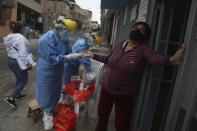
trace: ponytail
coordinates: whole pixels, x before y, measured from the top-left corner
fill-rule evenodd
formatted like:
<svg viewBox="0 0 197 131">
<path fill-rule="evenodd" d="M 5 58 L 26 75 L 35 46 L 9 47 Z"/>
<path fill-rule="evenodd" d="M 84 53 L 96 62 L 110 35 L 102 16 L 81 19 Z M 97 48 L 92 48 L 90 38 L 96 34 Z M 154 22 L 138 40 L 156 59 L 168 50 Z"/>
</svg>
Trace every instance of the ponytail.
<svg viewBox="0 0 197 131">
<path fill-rule="evenodd" d="M 9 26 L 10 30 L 14 33 L 20 33 L 22 28 L 22 25 L 20 23 L 13 21 L 12 20 L 9 24 Z"/>
</svg>

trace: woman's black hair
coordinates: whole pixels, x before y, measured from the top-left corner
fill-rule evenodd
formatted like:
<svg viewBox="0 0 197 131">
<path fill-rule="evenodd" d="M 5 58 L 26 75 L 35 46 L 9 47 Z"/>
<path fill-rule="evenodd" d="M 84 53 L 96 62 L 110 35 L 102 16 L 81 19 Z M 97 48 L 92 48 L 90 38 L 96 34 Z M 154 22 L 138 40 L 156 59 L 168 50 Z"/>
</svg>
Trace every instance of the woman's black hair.
<svg viewBox="0 0 197 131">
<path fill-rule="evenodd" d="M 19 23 L 14 21 L 12 21 L 9 23 L 9 27 L 13 32 L 14 33 L 20 33 L 22 28 L 22 24 Z"/>
<path fill-rule="evenodd" d="M 145 41 L 145 35 L 138 30 L 136 29 L 132 29 L 129 34 L 129 39 L 136 42 L 140 42 L 140 43 Z"/>
<path fill-rule="evenodd" d="M 138 22 L 134 24 L 133 27 L 140 25 L 143 25 L 144 27 L 144 31 L 146 32 L 144 32 L 147 40 L 149 40 L 151 32 L 151 28 L 150 27 L 147 23 L 143 22 Z"/>
</svg>

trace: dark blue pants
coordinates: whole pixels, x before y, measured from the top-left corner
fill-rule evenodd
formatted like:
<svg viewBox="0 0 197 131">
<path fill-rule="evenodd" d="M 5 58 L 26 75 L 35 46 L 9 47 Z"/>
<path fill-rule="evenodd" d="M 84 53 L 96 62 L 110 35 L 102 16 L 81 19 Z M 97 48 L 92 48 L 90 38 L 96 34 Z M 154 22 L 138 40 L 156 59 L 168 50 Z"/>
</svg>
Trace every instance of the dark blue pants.
<svg viewBox="0 0 197 131">
<path fill-rule="evenodd" d="M 8 66 L 10 69 L 14 74 L 16 78 L 16 84 L 14 90 L 11 95 L 11 97 L 15 99 L 16 96 L 20 93 L 27 83 L 28 79 L 28 71 L 26 70 L 21 70 L 16 60 L 17 59 L 9 58 L 8 56 Z"/>
</svg>

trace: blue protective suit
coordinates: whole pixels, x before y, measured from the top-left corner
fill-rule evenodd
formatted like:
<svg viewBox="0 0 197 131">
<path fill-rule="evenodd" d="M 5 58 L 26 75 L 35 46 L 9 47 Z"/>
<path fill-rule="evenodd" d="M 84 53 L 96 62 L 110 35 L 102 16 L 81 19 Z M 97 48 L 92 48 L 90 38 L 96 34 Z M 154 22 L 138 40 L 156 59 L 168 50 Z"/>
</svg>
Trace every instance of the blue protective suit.
<svg viewBox="0 0 197 131">
<path fill-rule="evenodd" d="M 64 66 L 64 62 L 66 62 L 67 61 L 65 57 L 62 56 L 66 55 L 71 52 L 71 49 L 68 43 L 68 39 L 67 41 L 60 41 L 59 37 L 56 31 L 53 30 L 46 33 L 40 37 L 39 42 L 39 58 L 37 64 L 36 85 L 36 96 L 37 100 L 41 107 L 42 107 L 49 110 L 49 112 L 53 111 L 53 110 L 56 106 L 59 100 L 61 92 L 62 86 L 62 77 Z"/>
<path fill-rule="evenodd" d="M 73 60 L 68 62 L 64 64 L 64 71 L 63 80 L 63 84 L 68 84 L 70 81 L 71 76 L 75 75 L 79 75 L 79 68 L 80 64 L 83 64 L 85 68 L 85 69 L 87 72 L 91 71 L 91 63 L 90 58 L 86 57 L 82 58 L 78 60 Z M 85 39 L 81 37 L 79 37 L 72 47 L 72 53 L 79 53 L 89 49 L 89 48 L 93 46 L 92 45 L 85 42 Z"/>
<path fill-rule="evenodd" d="M 92 45 L 88 43 L 86 43 L 84 38 L 80 37 L 79 37 L 72 47 L 72 52 L 75 53 L 84 52 L 82 51 L 87 50 L 91 47 L 92 47 Z"/>
</svg>

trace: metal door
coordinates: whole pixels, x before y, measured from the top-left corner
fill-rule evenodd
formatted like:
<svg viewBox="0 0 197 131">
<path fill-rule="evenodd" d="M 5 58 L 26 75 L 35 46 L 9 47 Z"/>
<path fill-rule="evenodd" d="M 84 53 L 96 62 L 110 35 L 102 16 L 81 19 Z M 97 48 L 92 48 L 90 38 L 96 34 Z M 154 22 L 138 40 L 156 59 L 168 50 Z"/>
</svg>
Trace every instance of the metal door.
<svg viewBox="0 0 197 131">
<path fill-rule="evenodd" d="M 152 67 L 152 68 L 145 85 L 143 88 L 146 88 L 142 101 L 143 101 L 143 105 L 141 107 L 141 114 L 140 119 L 138 119 L 137 127 L 141 130 L 145 129 L 151 131 L 163 131 L 165 126 L 167 113 L 168 113 L 171 100 L 174 89 L 174 85 L 177 77 L 178 66 L 174 66 L 168 65 L 170 66 L 158 67 Z M 171 56 L 178 49 L 182 42 L 183 42 L 186 30 L 189 13 L 190 8 L 191 4 L 191 0 L 162 0 L 157 3 L 157 7 L 155 11 L 155 15 L 156 23 L 153 37 L 152 42 L 153 47 L 159 52 L 165 55 Z"/>
<path fill-rule="evenodd" d="M 197 23 L 197 0 L 193 0 L 191 5 L 188 22 L 185 40 L 188 46 L 187 49 L 186 55 L 180 70 L 177 78 L 173 95 L 165 127 L 165 131 L 196 131 L 197 129 L 197 77 Z"/>
</svg>

